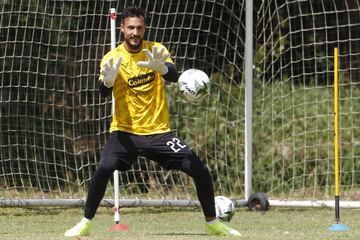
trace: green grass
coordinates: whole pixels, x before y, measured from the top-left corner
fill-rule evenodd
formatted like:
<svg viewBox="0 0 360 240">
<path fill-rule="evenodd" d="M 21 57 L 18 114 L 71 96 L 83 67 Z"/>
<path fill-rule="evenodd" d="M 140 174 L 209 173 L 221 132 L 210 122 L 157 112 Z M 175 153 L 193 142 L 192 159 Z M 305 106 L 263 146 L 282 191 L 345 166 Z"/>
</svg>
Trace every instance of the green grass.
<svg viewBox="0 0 360 240">
<path fill-rule="evenodd" d="M 346 224 L 352 228 L 348 232 L 330 232 L 326 229 L 334 222 L 334 209 L 328 208 L 272 208 L 267 213 L 250 212 L 243 208 L 239 208 L 229 225 L 240 231 L 243 235 L 238 239 L 277 240 L 299 239 L 303 240 L 334 239 L 360 239 L 360 213 L 358 209 L 341 209 L 342 223 Z M 202 213 L 199 209 L 189 208 L 122 208 L 121 223 L 129 224 L 130 230 L 125 232 L 112 232 L 107 230 L 113 224 L 113 216 L 109 208 L 100 208 L 93 222 L 93 227 L 90 237 L 83 239 L 125 239 L 129 240 L 136 239 L 154 239 L 158 240 L 167 239 L 233 239 L 237 237 L 214 237 L 205 234 L 204 230 Z M 82 216 L 82 209 L 76 208 L 0 208 L 0 240 L 26 239 L 47 240 L 64 239 L 63 233 L 79 221 Z"/>
</svg>

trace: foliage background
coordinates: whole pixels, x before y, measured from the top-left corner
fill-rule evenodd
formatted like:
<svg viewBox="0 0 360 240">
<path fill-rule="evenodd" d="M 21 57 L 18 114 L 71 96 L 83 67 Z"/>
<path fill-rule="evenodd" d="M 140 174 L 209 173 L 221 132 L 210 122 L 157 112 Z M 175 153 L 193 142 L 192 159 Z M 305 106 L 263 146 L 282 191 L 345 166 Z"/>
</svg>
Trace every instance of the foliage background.
<svg viewBox="0 0 360 240">
<path fill-rule="evenodd" d="M 97 89 L 100 58 L 110 49 L 108 8 L 123 9 L 125 5 L 135 4 L 147 9 L 148 29 L 147 38 L 163 42 L 169 49 L 180 72 L 189 68 L 199 68 L 211 75 L 212 83 L 209 95 L 199 103 L 190 104 L 184 101 L 175 84 L 167 86 L 173 129 L 190 144 L 211 168 L 217 193 L 239 198 L 243 197 L 244 155 L 244 80 L 243 76 L 245 23 L 244 1 L 195 1 L 189 4 L 167 0 L 148 3 L 144 1 L 87 1 L 5 0 L 0 3 L 0 115 L 0 191 L 3 196 L 82 196 L 96 167 L 101 149 L 106 142 L 108 125 L 111 119 L 111 100 L 100 98 Z M 333 47 L 340 47 L 341 90 L 340 99 L 341 118 L 342 186 L 345 192 L 354 191 L 359 187 L 359 130 L 358 81 L 360 77 L 360 31 L 359 2 L 355 0 L 292 1 L 276 0 L 270 1 L 254 1 L 254 42 L 255 49 L 253 139 L 253 189 L 273 196 L 292 197 L 331 197 L 333 182 L 332 156 L 333 114 L 332 109 Z M 152 192 L 156 197 L 190 198 L 194 196 L 191 180 L 179 173 L 167 174 L 166 171 L 139 159 L 133 169 L 121 175 L 124 197 L 147 196 Z M 118 30 L 118 40 L 123 38 Z"/>
</svg>

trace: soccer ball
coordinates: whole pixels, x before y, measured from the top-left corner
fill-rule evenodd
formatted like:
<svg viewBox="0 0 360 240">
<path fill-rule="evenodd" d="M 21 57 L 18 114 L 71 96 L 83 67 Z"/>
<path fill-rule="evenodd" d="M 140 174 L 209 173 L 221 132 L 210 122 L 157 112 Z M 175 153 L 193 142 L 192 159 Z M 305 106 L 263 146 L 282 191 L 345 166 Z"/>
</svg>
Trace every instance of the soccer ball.
<svg viewBox="0 0 360 240">
<path fill-rule="evenodd" d="M 231 199 L 228 198 L 224 196 L 216 196 L 215 199 L 216 216 L 221 220 L 226 221 L 230 221 L 232 218 L 235 212 L 235 206 Z"/>
<path fill-rule="evenodd" d="M 206 73 L 200 70 L 196 69 L 188 69 L 181 74 L 178 81 L 180 90 L 188 101 L 194 101 L 198 100 L 204 96 L 208 91 L 208 87 L 210 83 L 210 82 L 209 78 Z"/>
</svg>

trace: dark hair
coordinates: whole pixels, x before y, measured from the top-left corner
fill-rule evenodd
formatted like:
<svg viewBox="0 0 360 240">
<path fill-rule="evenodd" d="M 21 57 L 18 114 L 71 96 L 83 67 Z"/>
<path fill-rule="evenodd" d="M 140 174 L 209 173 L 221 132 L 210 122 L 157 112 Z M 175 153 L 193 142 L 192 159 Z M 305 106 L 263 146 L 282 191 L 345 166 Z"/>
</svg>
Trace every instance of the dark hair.
<svg viewBox="0 0 360 240">
<path fill-rule="evenodd" d="M 129 17 L 140 17 L 142 16 L 145 20 L 145 12 L 140 8 L 136 6 L 130 6 L 126 8 L 125 8 L 123 13 L 122 20 L 123 22 L 124 20 L 125 19 Z"/>
</svg>

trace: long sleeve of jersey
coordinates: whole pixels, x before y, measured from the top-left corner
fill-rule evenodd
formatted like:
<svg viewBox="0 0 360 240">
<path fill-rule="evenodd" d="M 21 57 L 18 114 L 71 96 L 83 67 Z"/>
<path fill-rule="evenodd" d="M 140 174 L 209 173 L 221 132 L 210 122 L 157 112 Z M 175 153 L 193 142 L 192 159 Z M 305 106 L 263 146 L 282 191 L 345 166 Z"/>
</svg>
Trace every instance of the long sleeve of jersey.
<svg viewBox="0 0 360 240">
<path fill-rule="evenodd" d="M 167 73 L 164 75 L 162 75 L 162 78 L 167 81 L 172 82 L 177 82 L 179 77 L 177 70 L 174 64 L 167 62 L 165 64 L 168 68 L 168 73 Z"/>
<path fill-rule="evenodd" d="M 110 87 L 112 88 L 109 88 L 105 86 L 103 81 L 99 81 L 99 91 L 102 97 L 106 97 L 110 95 L 112 93 L 112 89 L 114 88 Z"/>
</svg>

